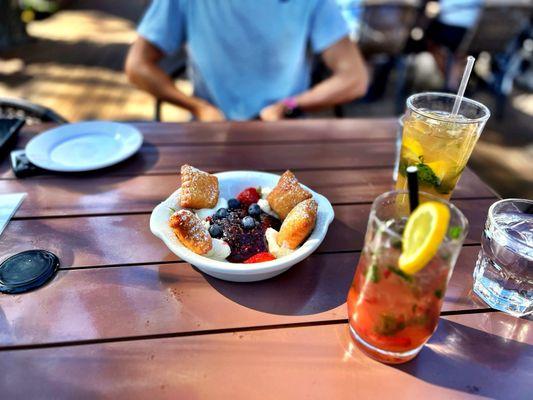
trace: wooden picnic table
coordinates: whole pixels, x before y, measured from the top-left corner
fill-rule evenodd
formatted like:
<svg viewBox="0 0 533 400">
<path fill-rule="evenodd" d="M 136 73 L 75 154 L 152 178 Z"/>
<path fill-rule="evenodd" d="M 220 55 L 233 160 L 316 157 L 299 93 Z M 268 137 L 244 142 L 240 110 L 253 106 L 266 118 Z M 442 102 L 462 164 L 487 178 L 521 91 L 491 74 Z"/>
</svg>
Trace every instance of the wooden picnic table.
<svg viewBox="0 0 533 400">
<path fill-rule="evenodd" d="M 136 123 L 146 139 L 140 152 L 127 161 L 106 170 L 76 175 L 44 175 L 21 180 L 15 179 L 6 160 L 0 166 L 0 192 L 28 192 L 28 196 L 0 239 L 0 258 L 28 249 L 47 249 L 59 255 L 62 269 L 48 285 L 24 295 L 0 295 L 0 391 L 2 398 L 164 398 L 183 399 L 320 398 L 526 398 L 532 394 L 533 368 L 533 327 L 530 320 L 514 318 L 492 310 L 472 294 L 472 275 L 487 209 L 498 197 L 467 168 L 452 198 L 469 219 L 471 228 L 448 287 L 438 330 L 416 359 L 401 366 L 388 366 L 369 359 L 355 348 L 348 334 L 345 300 L 363 243 L 372 199 L 391 188 L 396 124 L 393 119 L 362 119 L 354 120 L 309 120 L 274 123 L 248 122 L 242 123 L 184 124 Z M 148 230 L 151 210 L 179 186 L 178 166 L 186 162 L 209 171 L 248 169 L 281 172 L 290 167 L 302 182 L 329 198 L 337 215 L 323 244 L 312 256 L 276 278 L 256 283 L 231 283 L 209 277 L 176 257 Z M 48 125 L 27 128 L 18 142 L 20 146 Z"/>
</svg>

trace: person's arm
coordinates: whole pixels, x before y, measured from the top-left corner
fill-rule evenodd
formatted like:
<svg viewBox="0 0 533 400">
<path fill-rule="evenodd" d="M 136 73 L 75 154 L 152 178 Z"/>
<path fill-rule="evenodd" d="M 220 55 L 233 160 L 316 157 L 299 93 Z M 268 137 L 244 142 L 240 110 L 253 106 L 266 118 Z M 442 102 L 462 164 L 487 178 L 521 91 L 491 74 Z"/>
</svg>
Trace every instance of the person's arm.
<svg viewBox="0 0 533 400">
<path fill-rule="evenodd" d="M 224 115 L 218 108 L 199 98 L 192 96 L 188 96 L 182 92 L 177 88 L 172 80 L 158 64 L 160 60 L 164 57 L 164 53 L 144 38 L 139 36 L 130 48 L 126 59 L 125 70 L 127 76 L 131 83 L 159 99 L 187 109 L 200 121 L 220 121 L 225 119 Z"/>
<path fill-rule="evenodd" d="M 331 76 L 313 87 L 309 90 L 292 98 L 303 111 L 315 111 L 323 108 L 350 101 L 356 98 L 361 97 L 366 93 L 368 84 L 368 75 L 363 58 L 357 46 L 348 39 L 348 37 L 344 37 L 323 51 L 322 57 L 326 65 L 332 72 Z M 285 104 L 281 101 L 266 107 L 260 113 L 261 119 L 266 120 L 277 120 L 282 119 L 286 110 Z"/>
</svg>

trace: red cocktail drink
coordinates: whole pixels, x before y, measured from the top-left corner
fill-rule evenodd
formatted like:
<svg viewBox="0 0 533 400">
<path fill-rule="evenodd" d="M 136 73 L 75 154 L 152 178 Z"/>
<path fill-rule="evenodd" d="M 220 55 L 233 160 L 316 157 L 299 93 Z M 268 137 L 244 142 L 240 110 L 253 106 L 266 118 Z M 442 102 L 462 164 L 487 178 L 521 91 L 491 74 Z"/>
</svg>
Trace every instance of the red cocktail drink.
<svg viewBox="0 0 533 400">
<path fill-rule="evenodd" d="M 399 259 L 402 253 L 402 234 L 408 215 L 404 199 L 405 195 L 397 192 L 391 192 L 378 197 L 374 203 L 368 226 L 365 244 L 347 300 L 350 329 L 357 345 L 367 354 L 380 361 L 388 363 L 399 363 L 407 361 L 415 357 L 436 329 L 448 281 L 466 233 L 467 223 L 460 211 L 450 205 L 451 216 L 450 231 L 440 245 L 436 254 L 417 273 L 407 273 L 399 268 Z"/>
</svg>

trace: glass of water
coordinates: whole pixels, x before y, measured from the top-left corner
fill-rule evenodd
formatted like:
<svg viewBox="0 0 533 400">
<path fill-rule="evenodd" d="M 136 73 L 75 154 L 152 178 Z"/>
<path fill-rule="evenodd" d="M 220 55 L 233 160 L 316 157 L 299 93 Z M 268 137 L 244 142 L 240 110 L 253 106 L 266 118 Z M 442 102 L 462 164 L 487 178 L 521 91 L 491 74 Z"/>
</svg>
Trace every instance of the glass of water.
<svg viewBox="0 0 533 400">
<path fill-rule="evenodd" d="M 494 203 L 489 210 L 485 228 L 482 237 L 482 246 L 474 272 L 474 292 L 478 295 L 491 307 L 518 317 L 533 313 L 533 201 L 521 199 L 506 199 Z"/>
</svg>

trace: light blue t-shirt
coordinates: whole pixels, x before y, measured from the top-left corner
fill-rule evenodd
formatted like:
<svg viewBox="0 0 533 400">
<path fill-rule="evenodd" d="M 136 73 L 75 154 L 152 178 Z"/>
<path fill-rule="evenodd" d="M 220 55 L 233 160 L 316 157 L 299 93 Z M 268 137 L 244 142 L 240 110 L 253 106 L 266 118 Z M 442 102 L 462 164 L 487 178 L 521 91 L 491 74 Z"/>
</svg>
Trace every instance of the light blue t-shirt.
<svg viewBox="0 0 533 400">
<path fill-rule="evenodd" d="M 190 76 L 193 82 L 195 94 L 220 108 L 229 119 L 242 120 L 256 117 L 262 108 L 287 97 L 298 94 L 310 87 L 310 52 L 320 53 L 348 34 L 348 29 L 334 0 L 154 0 L 144 16 L 138 28 L 138 34 L 168 54 L 172 54 L 187 43 Z"/>
<path fill-rule="evenodd" d="M 479 16 L 483 2 L 483 0 L 440 0 L 440 11 L 439 20 L 443 23 L 454 26 L 462 27 L 467 29 L 473 27 Z"/>
</svg>

